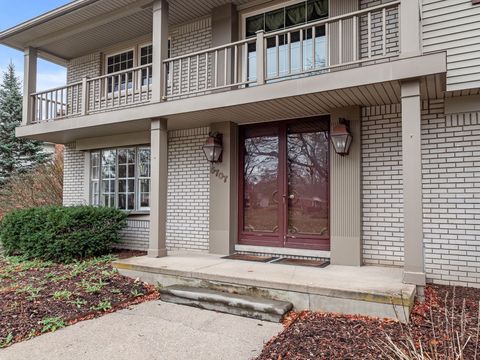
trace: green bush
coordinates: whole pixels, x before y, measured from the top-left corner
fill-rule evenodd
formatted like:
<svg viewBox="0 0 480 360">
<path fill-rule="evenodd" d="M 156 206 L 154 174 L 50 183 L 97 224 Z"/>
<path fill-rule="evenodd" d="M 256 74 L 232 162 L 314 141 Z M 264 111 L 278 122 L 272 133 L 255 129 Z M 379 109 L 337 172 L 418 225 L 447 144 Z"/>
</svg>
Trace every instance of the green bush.
<svg viewBox="0 0 480 360">
<path fill-rule="evenodd" d="M 112 245 L 119 242 L 119 231 L 125 227 L 127 214 L 117 209 L 87 206 L 68 207 L 48 206 L 14 211 L 7 214 L 0 223 L 0 240 L 7 256 L 20 255 L 28 259 L 39 258 L 45 260 L 59 262 L 70 262 L 74 260 L 103 255 L 110 252 Z"/>
</svg>

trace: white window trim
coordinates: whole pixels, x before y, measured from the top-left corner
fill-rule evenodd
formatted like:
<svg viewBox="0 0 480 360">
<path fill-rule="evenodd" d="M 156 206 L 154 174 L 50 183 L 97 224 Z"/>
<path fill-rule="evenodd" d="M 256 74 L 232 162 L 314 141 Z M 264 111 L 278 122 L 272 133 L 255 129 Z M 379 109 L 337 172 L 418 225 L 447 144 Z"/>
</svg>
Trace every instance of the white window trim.
<svg viewBox="0 0 480 360">
<path fill-rule="evenodd" d="M 84 169 L 86 170 L 88 182 L 86 188 L 85 195 L 87 195 L 86 200 L 86 204 L 93 205 L 92 199 L 93 195 L 92 183 L 91 158 L 91 153 L 99 152 L 100 156 L 100 170 L 98 182 L 99 184 L 99 206 L 105 206 L 101 204 L 102 202 L 101 190 L 102 182 L 102 151 L 116 150 L 115 163 L 115 190 L 114 207 L 118 209 L 118 150 L 121 149 L 135 149 L 135 177 L 134 182 L 135 204 L 135 209 L 131 210 L 123 209 L 118 210 L 124 211 L 130 214 L 148 214 L 150 211 L 150 207 L 140 207 L 140 202 L 138 184 L 140 179 L 146 179 L 144 178 L 140 178 L 139 174 L 138 157 L 138 149 L 145 148 L 151 149 L 150 144 L 143 144 L 141 145 L 137 145 L 113 147 L 101 148 L 89 151 L 86 155 L 88 158 L 88 169 Z M 151 168 L 150 170 L 150 193 L 151 191 Z M 150 167 L 151 165 L 151 158 L 150 160 Z"/>
</svg>

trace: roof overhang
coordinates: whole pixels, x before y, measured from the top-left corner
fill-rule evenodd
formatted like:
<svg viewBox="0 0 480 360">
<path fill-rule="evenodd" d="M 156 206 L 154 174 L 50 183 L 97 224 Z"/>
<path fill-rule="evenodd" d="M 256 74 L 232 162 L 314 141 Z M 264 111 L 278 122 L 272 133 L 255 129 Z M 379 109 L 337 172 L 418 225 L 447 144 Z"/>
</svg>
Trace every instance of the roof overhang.
<svg viewBox="0 0 480 360">
<path fill-rule="evenodd" d="M 33 47 L 37 49 L 40 57 L 63 65 L 71 59 L 96 52 L 117 44 L 139 38 L 152 33 L 152 8 L 153 0 L 75 0 L 65 5 L 6 30 L 0 33 L 0 43 L 21 51 L 28 47 Z M 229 3 L 237 5 L 245 5 L 250 0 L 169 0 L 169 25 L 173 27 L 209 15 L 214 7 Z"/>
</svg>

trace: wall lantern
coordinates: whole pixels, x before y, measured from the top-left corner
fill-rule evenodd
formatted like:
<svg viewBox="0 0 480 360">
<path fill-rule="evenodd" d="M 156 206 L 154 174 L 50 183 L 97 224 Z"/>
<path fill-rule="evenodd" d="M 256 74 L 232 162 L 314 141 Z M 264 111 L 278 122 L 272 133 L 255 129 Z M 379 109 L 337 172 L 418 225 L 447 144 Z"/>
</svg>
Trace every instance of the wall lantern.
<svg viewBox="0 0 480 360">
<path fill-rule="evenodd" d="M 203 150 L 207 160 L 211 163 L 215 163 L 222 162 L 223 142 L 223 138 L 222 134 L 216 132 L 210 133 L 208 138 L 203 146 Z"/>
<path fill-rule="evenodd" d="M 342 156 L 348 155 L 353 138 L 350 131 L 349 126 L 349 121 L 343 118 L 339 119 L 339 124 L 334 127 L 331 133 L 331 140 L 334 147 L 336 153 Z"/>
</svg>

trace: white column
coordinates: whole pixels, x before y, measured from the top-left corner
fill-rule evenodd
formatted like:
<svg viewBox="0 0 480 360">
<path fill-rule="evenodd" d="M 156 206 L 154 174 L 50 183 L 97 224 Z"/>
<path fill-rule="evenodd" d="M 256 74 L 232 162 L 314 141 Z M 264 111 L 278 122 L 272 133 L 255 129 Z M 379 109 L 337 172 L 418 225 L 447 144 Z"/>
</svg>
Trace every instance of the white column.
<svg viewBox="0 0 480 360">
<path fill-rule="evenodd" d="M 163 60 L 167 59 L 168 53 L 168 16 L 169 8 L 167 0 L 155 0 L 153 4 L 153 24 L 152 47 L 152 79 L 152 102 L 161 102 L 164 95 L 165 73 L 165 68 L 163 64 Z"/>
<path fill-rule="evenodd" d="M 148 256 L 153 257 L 163 257 L 167 255 L 166 244 L 166 230 L 167 208 L 168 160 L 168 142 L 167 119 L 153 119 L 151 122 L 151 178 L 150 201 L 150 231 Z"/>
<path fill-rule="evenodd" d="M 421 26 L 420 7 L 419 0 L 402 0 L 400 7 L 400 51 L 402 57 L 406 57 L 417 56 L 421 54 Z"/>
<path fill-rule="evenodd" d="M 402 105 L 402 145 L 403 177 L 403 202 L 404 224 L 404 282 L 414 284 L 418 286 L 425 286 L 426 279 L 424 269 L 423 225 L 422 194 L 421 153 L 421 115 L 420 80 L 410 80 L 402 83 L 401 87 Z"/>
<path fill-rule="evenodd" d="M 37 49 L 29 47 L 25 49 L 24 56 L 24 87 L 23 110 L 23 114 L 22 127 L 31 123 L 33 119 L 33 102 L 29 94 L 36 93 L 37 71 Z"/>
</svg>

